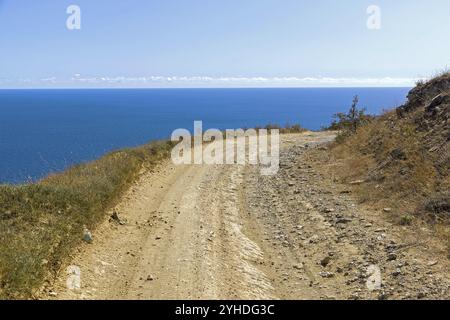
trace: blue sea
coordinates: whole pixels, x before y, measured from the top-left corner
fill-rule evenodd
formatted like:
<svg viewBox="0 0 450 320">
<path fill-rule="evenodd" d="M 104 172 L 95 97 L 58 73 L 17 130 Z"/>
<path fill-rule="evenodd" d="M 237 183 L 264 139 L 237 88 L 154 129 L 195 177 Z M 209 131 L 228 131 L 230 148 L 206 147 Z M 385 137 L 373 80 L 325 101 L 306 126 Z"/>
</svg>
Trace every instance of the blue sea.
<svg viewBox="0 0 450 320">
<path fill-rule="evenodd" d="M 309 129 L 317 130 L 331 122 L 334 113 L 348 111 L 354 95 L 360 95 L 360 107 L 366 107 L 369 113 L 377 114 L 386 109 L 390 109 L 403 103 L 410 88 L 294 88 L 290 89 L 110 89 L 66 90 L 0 90 L 0 183 L 20 183 L 36 180 L 52 172 L 58 172 L 74 164 L 98 158 L 109 151 L 120 148 L 140 145 L 152 140 L 168 138 L 175 128 L 186 128 L 192 131 L 194 120 L 203 120 L 203 129 L 212 128 L 225 129 L 261 126 L 269 123 L 282 125 L 298 123 Z"/>
</svg>

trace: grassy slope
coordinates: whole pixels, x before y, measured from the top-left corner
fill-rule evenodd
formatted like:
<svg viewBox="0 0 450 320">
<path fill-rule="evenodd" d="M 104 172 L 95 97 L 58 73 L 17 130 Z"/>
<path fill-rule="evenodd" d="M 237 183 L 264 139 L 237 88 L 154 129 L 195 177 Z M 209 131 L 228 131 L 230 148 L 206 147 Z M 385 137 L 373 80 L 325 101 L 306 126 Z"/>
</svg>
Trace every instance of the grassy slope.
<svg viewBox="0 0 450 320">
<path fill-rule="evenodd" d="M 38 183 L 18 186 L 0 185 L 0 298 L 31 298 L 47 277 L 57 272 L 71 251 L 80 243 L 83 232 L 83 225 L 92 228 L 105 217 L 105 213 L 118 199 L 120 195 L 138 176 L 143 166 L 151 167 L 169 155 L 173 143 L 167 142 L 156 142 L 145 146 L 113 152 L 96 161 L 76 166 L 62 173 L 49 176 Z"/>
<path fill-rule="evenodd" d="M 450 74 L 446 73 L 427 82 L 418 84 L 409 94 L 407 103 L 398 109 L 384 114 L 358 129 L 357 133 L 336 143 L 332 149 L 332 160 L 335 165 L 334 174 L 341 180 L 345 182 L 364 180 L 362 184 L 355 187 L 361 200 L 381 207 L 392 207 L 392 219 L 403 224 L 410 224 L 419 216 L 439 226 L 439 230 L 445 241 L 450 242 L 450 231 L 448 226 L 450 199 L 449 201 L 450 179 L 449 175 L 450 161 L 449 143 L 450 81 Z M 443 97 L 439 100 L 433 99 L 439 94 Z"/>
</svg>

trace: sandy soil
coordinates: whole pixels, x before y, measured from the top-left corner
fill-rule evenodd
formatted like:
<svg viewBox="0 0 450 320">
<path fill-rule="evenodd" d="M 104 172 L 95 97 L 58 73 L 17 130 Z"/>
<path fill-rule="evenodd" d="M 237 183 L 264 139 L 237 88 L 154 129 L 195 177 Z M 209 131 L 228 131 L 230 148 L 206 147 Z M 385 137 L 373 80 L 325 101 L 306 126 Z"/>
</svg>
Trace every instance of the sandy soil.
<svg viewBox="0 0 450 320">
<path fill-rule="evenodd" d="M 65 299 L 351 299 L 385 299 L 450 298 L 449 262 L 440 252 L 439 244 L 427 239 L 427 230 L 422 230 L 426 237 L 419 241 L 413 232 L 388 223 L 381 212 L 375 212 L 356 203 L 347 187 L 334 185 L 331 179 L 318 172 L 308 156 L 309 149 L 334 139 L 333 133 L 323 132 L 282 136 L 281 167 L 277 176 L 261 176 L 256 166 L 188 165 L 176 166 L 167 161 L 152 172 L 145 172 L 116 208 L 123 223 L 110 219 L 93 231 L 93 244 L 84 243 L 74 255 L 70 265 L 80 268 L 81 288 L 67 289 L 67 279 L 73 276 L 62 271 L 54 286 L 44 298 Z"/>
</svg>

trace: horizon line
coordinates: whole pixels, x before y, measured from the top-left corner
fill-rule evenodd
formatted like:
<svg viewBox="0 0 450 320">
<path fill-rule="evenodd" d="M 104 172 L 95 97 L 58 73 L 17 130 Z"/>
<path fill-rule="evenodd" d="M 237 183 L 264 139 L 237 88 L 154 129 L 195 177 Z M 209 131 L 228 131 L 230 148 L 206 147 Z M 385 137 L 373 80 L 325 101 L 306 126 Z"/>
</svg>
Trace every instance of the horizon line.
<svg viewBox="0 0 450 320">
<path fill-rule="evenodd" d="M 213 86 L 197 87 L 192 86 L 192 87 L 136 87 L 0 87 L 0 91 L 13 90 L 158 90 L 162 89 L 171 90 L 178 90 L 176 89 L 185 90 L 190 89 L 194 90 L 197 89 L 201 90 L 208 89 L 278 89 L 336 89 L 369 88 L 411 88 L 415 85 L 374 85 L 360 86 L 356 85 L 354 86 L 348 85 L 346 86 L 239 86 L 233 87 L 229 86 L 217 87 Z"/>
<path fill-rule="evenodd" d="M 103 76 L 82 75 L 77 73 L 69 77 L 59 77 L 51 76 L 38 79 L 34 78 L 0 78 L 0 89 L 157 89 L 168 88 L 172 89 L 215 88 L 219 89 L 226 88 L 335 88 L 401 87 L 413 87 L 418 81 L 427 79 L 423 77 L 366 77 L 362 78 L 352 77 L 325 77 L 321 76 L 309 77 L 282 76 L 270 77 L 252 77 L 236 76 L 230 77 L 192 76 Z"/>
</svg>

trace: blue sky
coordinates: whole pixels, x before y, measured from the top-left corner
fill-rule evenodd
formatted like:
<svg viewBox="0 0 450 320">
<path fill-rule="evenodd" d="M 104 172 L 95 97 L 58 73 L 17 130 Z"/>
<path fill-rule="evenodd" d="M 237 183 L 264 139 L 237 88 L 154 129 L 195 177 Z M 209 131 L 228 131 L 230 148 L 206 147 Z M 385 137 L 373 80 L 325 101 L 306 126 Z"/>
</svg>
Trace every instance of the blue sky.
<svg viewBox="0 0 450 320">
<path fill-rule="evenodd" d="M 409 85 L 417 78 L 426 77 L 450 65 L 449 17 L 450 4 L 449 0 L 306 0 L 104 0 L 0 0 L 0 88 L 24 87 L 176 87 L 303 86 L 398 86 Z M 73 3 L 81 8 L 81 30 L 66 29 L 67 7 Z M 381 10 L 381 30 L 369 30 L 366 25 L 369 16 L 366 11 L 369 5 L 377 5 Z"/>
</svg>

